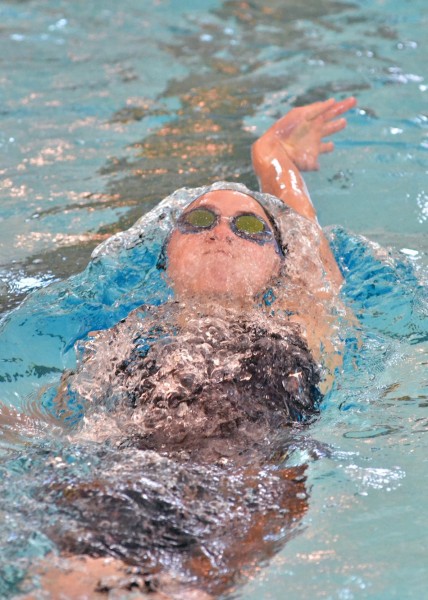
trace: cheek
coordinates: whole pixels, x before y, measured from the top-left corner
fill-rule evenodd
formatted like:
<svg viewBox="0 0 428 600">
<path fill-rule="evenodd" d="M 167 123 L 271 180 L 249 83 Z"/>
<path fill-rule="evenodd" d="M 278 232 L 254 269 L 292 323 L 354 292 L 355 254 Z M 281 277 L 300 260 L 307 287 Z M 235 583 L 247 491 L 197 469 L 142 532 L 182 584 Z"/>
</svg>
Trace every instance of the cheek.
<svg viewBox="0 0 428 600">
<path fill-rule="evenodd" d="M 167 252 L 167 268 L 168 274 L 173 281 L 190 275 L 195 269 L 201 255 L 200 240 L 197 236 L 177 236 L 173 235 L 168 245 Z"/>
<path fill-rule="evenodd" d="M 272 247 L 273 246 L 261 246 L 253 245 L 255 247 L 247 248 L 243 257 L 243 265 L 248 276 L 256 280 L 259 287 L 265 284 L 273 277 L 278 274 L 280 265 L 280 259 L 278 255 Z"/>
</svg>

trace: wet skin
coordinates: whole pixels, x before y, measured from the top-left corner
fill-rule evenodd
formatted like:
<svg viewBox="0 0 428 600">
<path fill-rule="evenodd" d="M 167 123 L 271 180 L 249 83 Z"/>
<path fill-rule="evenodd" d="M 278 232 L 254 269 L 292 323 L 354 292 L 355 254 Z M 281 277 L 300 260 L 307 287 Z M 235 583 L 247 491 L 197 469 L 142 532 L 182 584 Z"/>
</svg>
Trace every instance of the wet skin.
<svg viewBox="0 0 428 600">
<path fill-rule="evenodd" d="M 200 297 L 228 298 L 232 300 L 251 298 L 265 289 L 269 281 L 278 274 L 281 261 L 274 239 L 264 244 L 243 238 L 235 234 L 230 227 L 229 219 L 245 212 L 253 213 L 263 218 L 270 228 L 269 220 L 265 212 L 256 200 L 243 193 L 229 190 L 216 190 L 203 195 L 188 206 L 185 212 L 201 207 L 209 207 L 222 217 L 214 228 L 196 233 L 182 233 L 177 227 L 172 233 L 167 250 L 168 262 L 167 273 L 175 291 L 179 298 Z"/>
</svg>

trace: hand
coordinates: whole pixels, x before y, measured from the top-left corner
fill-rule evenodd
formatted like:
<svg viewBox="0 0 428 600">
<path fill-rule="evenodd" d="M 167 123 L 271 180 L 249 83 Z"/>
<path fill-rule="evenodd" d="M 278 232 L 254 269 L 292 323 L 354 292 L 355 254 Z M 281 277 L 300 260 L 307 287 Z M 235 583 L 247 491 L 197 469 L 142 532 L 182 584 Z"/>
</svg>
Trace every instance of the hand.
<svg viewBox="0 0 428 600">
<path fill-rule="evenodd" d="M 271 155 L 274 148 L 278 147 L 278 143 L 299 170 L 319 170 L 318 158 L 320 154 L 332 152 L 334 148 L 333 141 L 323 142 L 324 138 L 333 135 L 346 127 L 346 118 L 337 118 L 356 105 L 356 98 L 350 97 L 340 101 L 331 98 L 323 102 L 318 102 L 302 107 L 295 108 L 280 119 L 263 135 L 254 143 L 253 154 L 267 153 Z"/>
</svg>

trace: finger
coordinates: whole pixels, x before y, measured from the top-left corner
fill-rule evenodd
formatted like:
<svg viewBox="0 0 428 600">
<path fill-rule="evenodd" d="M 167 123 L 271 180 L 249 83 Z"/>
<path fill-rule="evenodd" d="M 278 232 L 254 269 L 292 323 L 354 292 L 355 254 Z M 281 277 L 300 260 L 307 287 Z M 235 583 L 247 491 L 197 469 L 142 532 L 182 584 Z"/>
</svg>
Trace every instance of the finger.
<svg viewBox="0 0 428 600">
<path fill-rule="evenodd" d="M 327 137 L 336 133 L 342 130 L 346 127 L 347 123 L 346 118 L 342 118 L 334 121 L 328 121 L 323 125 L 322 130 L 321 137 Z"/>
<path fill-rule="evenodd" d="M 324 154 L 325 153 L 331 153 L 334 149 L 334 143 L 330 141 L 331 142 L 322 143 L 320 146 L 320 153 Z"/>
<path fill-rule="evenodd" d="M 356 105 L 356 99 L 352 96 L 341 101 L 335 102 L 333 106 L 329 108 L 329 110 L 325 113 L 324 117 L 326 120 L 330 120 L 346 112 L 352 108 Z"/>
<path fill-rule="evenodd" d="M 325 101 L 315 103 L 309 106 L 306 115 L 306 120 L 310 121 L 314 120 L 328 111 L 333 109 L 336 102 L 334 98 L 331 98 Z"/>
<path fill-rule="evenodd" d="M 299 166 L 302 171 L 310 171 L 319 170 L 320 166 L 318 161 L 317 159 L 317 155 L 307 154 L 303 157 L 303 159 Z"/>
</svg>

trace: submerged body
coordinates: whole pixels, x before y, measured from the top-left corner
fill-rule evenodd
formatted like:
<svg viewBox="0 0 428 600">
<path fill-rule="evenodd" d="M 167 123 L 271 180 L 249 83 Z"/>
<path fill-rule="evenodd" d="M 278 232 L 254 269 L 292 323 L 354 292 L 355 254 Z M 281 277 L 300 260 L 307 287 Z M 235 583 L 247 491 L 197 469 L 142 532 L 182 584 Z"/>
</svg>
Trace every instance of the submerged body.
<svg viewBox="0 0 428 600">
<path fill-rule="evenodd" d="M 97 443 L 94 459 L 100 466 L 91 472 L 90 477 L 51 482 L 42 492 L 43 500 L 57 507 L 57 522 L 47 533 L 68 560 L 58 563 L 56 580 L 43 586 L 55 596 L 68 581 L 66 571 L 85 568 L 82 591 L 113 590 L 124 598 L 134 590 L 153 597 L 204 600 L 229 591 L 263 560 L 270 558 L 295 532 L 307 508 L 305 467 L 287 467 L 282 464 L 292 437 L 290 425 L 311 419 L 317 414 L 319 371 L 297 326 L 287 318 L 257 309 L 244 314 L 229 307 L 206 307 L 190 314 L 176 301 L 159 307 L 140 307 L 115 327 L 95 334 L 80 350 L 82 359 L 75 374 L 64 378 L 61 400 L 84 406 L 85 420 L 69 437 L 72 444 Z M 67 404 L 61 404 L 57 406 L 67 417 Z"/>
</svg>

